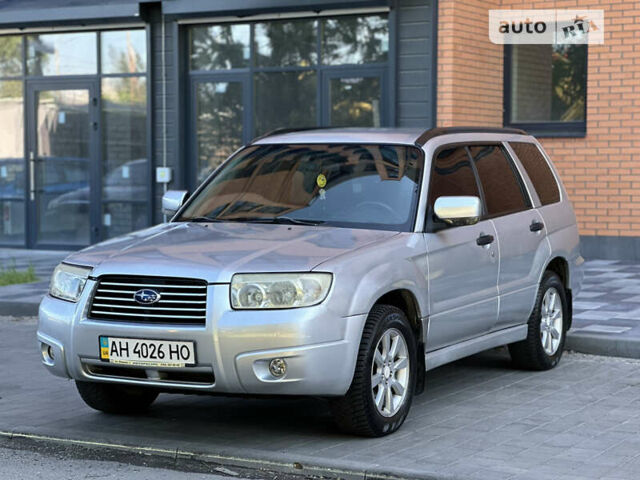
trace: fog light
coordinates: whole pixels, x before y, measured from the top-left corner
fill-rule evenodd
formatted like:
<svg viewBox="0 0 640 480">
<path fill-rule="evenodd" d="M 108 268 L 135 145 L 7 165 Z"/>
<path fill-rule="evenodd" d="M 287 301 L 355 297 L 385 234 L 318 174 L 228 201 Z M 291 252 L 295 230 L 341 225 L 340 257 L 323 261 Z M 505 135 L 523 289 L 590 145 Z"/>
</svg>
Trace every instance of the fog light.
<svg viewBox="0 0 640 480">
<path fill-rule="evenodd" d="M 47 353 L 50 359 L 53 360 L 55 359 L 54 352 L 51 346 L 48 346 Z"/>
<path fill-rule="evenodd" d="M 287 365 L 285 360 L 281 358 L 275 358 L 270 361 L 269 368 L 270 373 L 275 377 L 281 377 L 286 374 Z"/>
</svg>

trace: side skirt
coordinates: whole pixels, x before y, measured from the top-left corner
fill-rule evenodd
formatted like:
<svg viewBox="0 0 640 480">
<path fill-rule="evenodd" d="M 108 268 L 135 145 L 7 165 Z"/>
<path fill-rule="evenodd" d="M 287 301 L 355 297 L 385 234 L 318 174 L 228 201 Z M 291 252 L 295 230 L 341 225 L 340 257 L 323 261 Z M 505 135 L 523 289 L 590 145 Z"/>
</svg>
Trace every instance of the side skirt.
<svg viewBox="0 0 640 480">
<path fill-rule="evenodd" d="M 512 327 L 478 337 L 450 346 L 430 352 L 425 355 L 425 365 L 427 371 L 462 358 L 466 357 L 485 350 L 512 343 L 523 340 L 527 337 L 528 325 L 524 324 L 514 327 Z"/>
</svg>

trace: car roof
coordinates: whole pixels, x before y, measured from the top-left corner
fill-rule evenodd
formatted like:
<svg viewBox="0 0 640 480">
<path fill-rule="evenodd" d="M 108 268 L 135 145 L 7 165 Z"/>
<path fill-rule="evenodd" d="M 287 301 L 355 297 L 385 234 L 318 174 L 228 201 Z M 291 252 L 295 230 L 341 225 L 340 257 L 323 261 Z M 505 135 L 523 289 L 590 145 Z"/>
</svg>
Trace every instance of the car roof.
<svg viewBox="0 0 640 480">
<path fill-rule="evenodd" d="M 433 138 L 444 135 L 463 134 L 495 134 L 528 135 L 524 130 L 509 128 L 459 127 L 442 127 L 430 129 L 415 128 L 335 128 L 310 128 L 288 129 L 277 129 L 253 140 L 251 143 L 256 145 L 275 144 L 333 143 L 373 143 L 404 144 L 421 146 Z"/>
</svg>

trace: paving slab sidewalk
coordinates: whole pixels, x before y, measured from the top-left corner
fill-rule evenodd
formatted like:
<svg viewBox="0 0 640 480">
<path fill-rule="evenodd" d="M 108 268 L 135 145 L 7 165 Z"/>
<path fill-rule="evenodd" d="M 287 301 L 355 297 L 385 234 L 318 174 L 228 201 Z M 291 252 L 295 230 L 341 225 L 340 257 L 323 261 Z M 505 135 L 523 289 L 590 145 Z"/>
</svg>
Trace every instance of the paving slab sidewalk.
<svg viewBox="0 0 640 480">
<path fill-rule="evenodd" d="M 568 336 L 566 347 L 579 352 L 640 359 L 640 263 L 604 260 L 590 260 L 585 263 L 585 278 L 583 289 L 574 301 L 574 316 L 573 327 Z M 0 249 L 0 265 L 7 266 L 15 264 L 17 268 L 25 269 L 32 264 L 40 281 L 33 283 L 0 287 L 0 315 L 27 316 L 37 315 L 39 301 L 47 292 L 51 273 L 56 265 L 67 256 L 69 252 L 16 249 Z"/>
<path fill-rule="evenodd" d="M 34 341 L 36 325 L 33 320 L 12 321 L 0 319 L 0 383 L 0 444 L 34 436 L 49 442 L 73 442 L 99 449 L 120 448 L 133 454 L 167 455 L 175 459 L 190 458 L 229 466 L 250 466 L 329 477 L 372 479 L 394 474 L 396 478 L 487 480 L 637 480 L 640 469 L 640 361 L 568 353 L 557 368 L 543 373 L 514 370 L 504 349 L 490 351 L 428 372 L 426 393 L 416 397 L 406 424 L 394 435 L 377 439 L 358 438 L 337 433 L 325 403 L 318 399 L 246 399 L 162 394 L 147 414 L 135 416 L 111 416 L 92 411 L 81 402 L 72 382 L 51 376 L 40 364 Z"/>
</svg>

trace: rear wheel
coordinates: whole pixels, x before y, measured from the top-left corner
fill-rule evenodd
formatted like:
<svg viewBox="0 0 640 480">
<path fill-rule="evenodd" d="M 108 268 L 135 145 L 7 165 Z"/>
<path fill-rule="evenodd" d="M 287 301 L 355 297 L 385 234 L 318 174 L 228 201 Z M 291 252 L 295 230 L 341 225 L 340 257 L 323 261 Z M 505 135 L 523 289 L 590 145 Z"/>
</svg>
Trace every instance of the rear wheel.
<svg viewBox="0 0 640 480">
<path fill-rule="evenodd" d="M 82 398 L 87 405 L 94 409 L 108 413 L 120 414 L 135 413 L 140 413 L 147 410 L 157 397 L 158 393 L 155 389 L 134 386 L 103 383 L 84 382 L 76 381 L 76 386 L 79 393 Z"/>
<path fill-rule="evenodd" d="M 408 320 L 400 309 L 387 305 L 375 305 L 367 318 L 359 350 L 353 381 L 346 395 L 332 401 L 332 410 L 338 426 L 345 432 L 374 437 L 390 434 L 395 431 L 402 425 L 409 411 L 415 387 L 417 361 L 415 340 Z"/>
<path fill-rule="evenodd" d="M 556 273 L 548 271 L 544 275 L 537 294 L 535 306 L 528 322 L 528 335 L 525 340 L 509 345 L 510 354 L 515 364 L 522 368 L 533 370 L 546 370 L 554 367 L 559 362 L 562 355 L 566 336 L 567 325 L 569 320 L 567 295 L 562 282 Z"/>
</svg>

